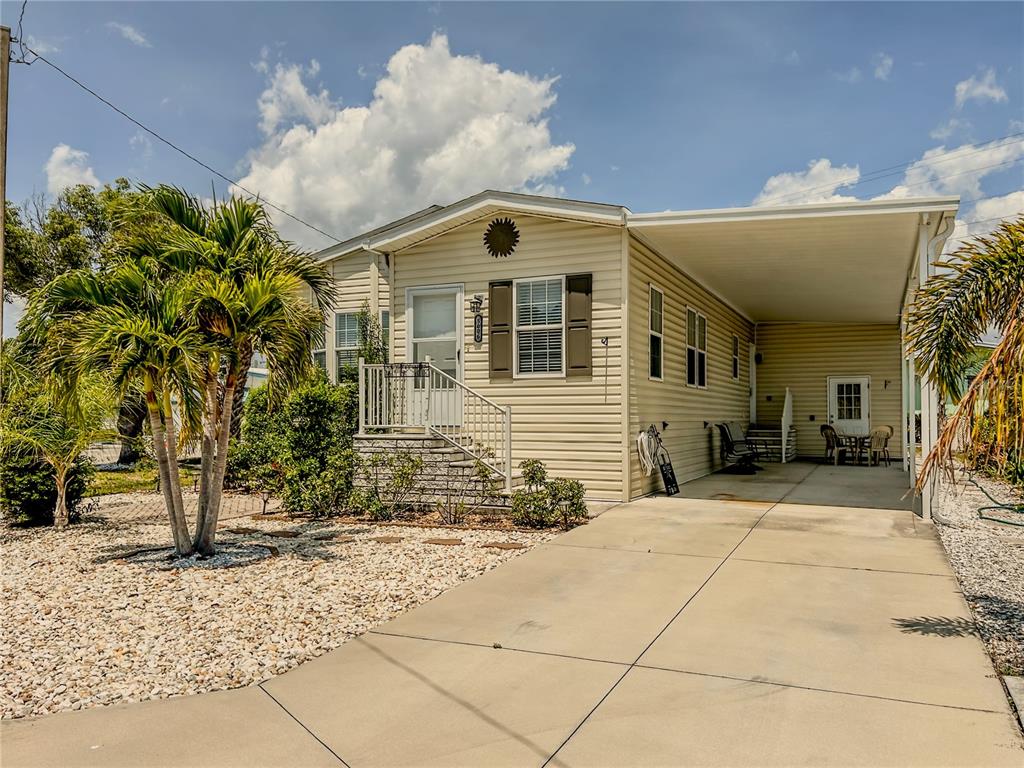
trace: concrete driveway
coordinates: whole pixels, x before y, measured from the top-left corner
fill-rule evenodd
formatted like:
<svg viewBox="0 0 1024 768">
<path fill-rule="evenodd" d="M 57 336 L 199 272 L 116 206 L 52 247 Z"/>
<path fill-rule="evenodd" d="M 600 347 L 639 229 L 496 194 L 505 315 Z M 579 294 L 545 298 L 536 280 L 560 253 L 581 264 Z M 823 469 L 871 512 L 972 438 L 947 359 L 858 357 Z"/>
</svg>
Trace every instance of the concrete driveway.
<svg viewBox="0 0 1024 768">
<path fill-rule="evenodd" d="M 653 498 L 613 508 L 587 526 L 576 529 L 312 662 L 255 688 L 5 723 L 0 731 L 3 765 L 349 765 L 568 766 L 705 765 L 1024 766 L 1021 740 L 1003 692 L 979 640 L 960 631 L 970 616 L 933 530 L 906 510 L 839 505 L 906 477 L 889 469 L 859 476 L 860 491 L 828 480 L 834 468 L 789 464 L 744 487 L 720 475 L 683 487 L 692 498 Z"/>
</svg>

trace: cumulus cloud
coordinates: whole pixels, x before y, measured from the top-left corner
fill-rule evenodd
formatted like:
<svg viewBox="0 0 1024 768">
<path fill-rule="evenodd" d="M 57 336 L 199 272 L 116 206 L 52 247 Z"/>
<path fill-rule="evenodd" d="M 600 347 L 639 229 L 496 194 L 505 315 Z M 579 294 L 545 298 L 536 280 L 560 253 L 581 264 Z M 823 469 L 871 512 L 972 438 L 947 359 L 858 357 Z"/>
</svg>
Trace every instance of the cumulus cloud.
<svg viewBox="0 0 1024 768">
<path fill-rule="evenodd" d="M 825 158 L 811 161 L 805 171 L 779 173 L 769 178 L 758 195 L 753 201 L 753 205 L 792 205 L 806 203 L 851 201 L 858 199 L 852 196 L 839 194 L 838 190 L 856 184 L 860 177 L 859 166 L 833 166 L 830 160 Z"/>
<path fill-rule="evenodd" d="M 972 125 L 970 121 L 963 119 L 954 117 L 941 124 L 934 129 L 929 134 L 931 138 L 942 141 L 947 139 L 955 133 L 962 130 L 967 131 L 971 129 Z"/>
<path fill-rule="evenodd" d="M 1016 141 L 997 140 L 986 144 L 966 144 L 948 149 L 943 145 L 926 151 L 919 160 L 908 167 L 901 183 L 879 198 L 883 199 L 938 195 L 960 195 L 967 199 L 981 197 L 981 182 L 987 176 L 1007 169 L 1014 162 L 1024 157 L 1024 142 Z"/>
<path fill-rule="evenodd" d="M 990 67 L 979 76 L 974 76 L 957 83 L 955 87 L 955 102 L 958 109 L 963 107 L 967 101 L 972 101 L 984 102 L 989 101 L 997 103 L 1005 102 L 1009 99 L 1005 90 L 997 83 L 994 69 Z"/>
<path fill-rule="evenodd" d="M 111 21 L 106 24 L 107 27 L 121 35 L 127 41 L 139 47 L 152 47 L 151 44 L 142 32 L 132 25 Z"/>
<path fill-rule="evenodd" d="M 66 144 L 58 144 L 53 150 L 44 168 L 47 178 L 47 190 L 50 195 L 56 196 L 67 187 L 79 184 L 98 186 L 99 181 L 88 161 L 89 156 L 87 152 L 75 149 Z"/>
<path fill-rule="evenodd" d="M 32 35 L 27 35 L 25 42 L 27 47 L 32 49 L 38 54 L 44 56 L 51 53 L 56 53 L 61 50 L 57 42 L 51 40 L 38 38 Z"/>
<path fill-rule="evenodd" d="M 566 169 L 575 146 L 553 143 L 547 116 L 557 97 L 553 89 L 557 78 L 539 78 L 502 69 L 475 56 L 452 55 L 446 35 L 435 34 L 427 44 L 404 46 L 391 57 L 368 105 L 341 107 L 325 89 L 310 88 L 306 81 L 317 74 L 315 63 L 306 68 L 293 64 L 263 65 L 268 82 L 259 102 L 263 143 L 246 157 L 247 171 L 238 183 L 338 236 L 347 237 L 433 203 L 448 203 L 486 188 L 556 193 L 555 175 Z M 314 246 L 322 244 L 309 231 L 280 216 L 277 221 L 285 235 Z"/>
<path fill-rule="evenodd" d="M 875 79 L 887 81 L 893 69 L 894 61 L 893 57 L 883 52 L 879 52 L 872 57 L 873 72 Z"/>
</svg>

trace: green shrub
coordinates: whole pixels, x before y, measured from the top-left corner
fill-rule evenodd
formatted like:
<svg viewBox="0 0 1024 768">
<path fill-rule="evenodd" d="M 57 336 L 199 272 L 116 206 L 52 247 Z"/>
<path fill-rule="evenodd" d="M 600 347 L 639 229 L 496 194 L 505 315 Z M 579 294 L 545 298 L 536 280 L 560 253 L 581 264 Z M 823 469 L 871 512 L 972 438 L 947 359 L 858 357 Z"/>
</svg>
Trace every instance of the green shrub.
<svg viewBox="0 0 1024 768">
<path fill-rule="evenodd" d="M 322 372 L 318 374 L 288 394 L 282 402 L 274 403 L 268 387 L 253 390 L 246 399 L 240 439 L 233 445 L 229 454 L 228 475 L 230 486 L 268 495 L 280 495 L 286 512 L 310 514 L 321 518 L 344 510 L 351 489 L 354 463 L 351 447 L 353 435 L 357 429 L 358 409 L 356 385 L 348 383 L 333 386 Z"/>
<path fill-rule="evenodd" d="M 545 466 L 539 460 L 529 459 L 520 463 L 525 486 L 514 491 L 511 498 L 511 522 L 524 527 L 543 528 L 559 523 L 566 529 L 585 522 L 589 518 L 584 500 L 585 488 L 579 481 L 560 478 L 549 478 Z"/>
<path fill-rule="evenodd" d="M 11 451 L 0 457 L 0 508 L 4 519 L 12 523 L 26 525 L 52 525 L 57 498 L 54 470 L 51 466 L 31 453 L 23 451 Z M 71 522 L 77 522 L 82 512 L 82 500 L 95 473 L 92 463 L 84 457 L 80 457 L 68 475 L 66 498 Z"/>
<path fill-rule="evenodd" d="M 390 453 L 375 453 L 357 460 L 356 472 L 360 482 L 359 487 L 352 491 L 349 503 L 351 509 L 376 521 L 391 520 L 405 512 L 409 507 L 408 497 L 415 489 L 424 466 L 424 460 L 419 456 L 403 452 Z"/>
</svg>

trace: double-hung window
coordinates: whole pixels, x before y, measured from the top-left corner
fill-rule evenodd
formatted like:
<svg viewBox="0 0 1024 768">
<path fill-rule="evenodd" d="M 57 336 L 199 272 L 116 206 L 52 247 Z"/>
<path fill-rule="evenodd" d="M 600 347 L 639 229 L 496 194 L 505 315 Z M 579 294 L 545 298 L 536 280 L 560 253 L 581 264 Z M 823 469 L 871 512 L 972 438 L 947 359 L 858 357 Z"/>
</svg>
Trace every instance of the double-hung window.
<svg viewBox="0 0 1024 768">
<path fill-rule="evenodd" d="M 687 368 L 687 386 L 702 388 L 706 388 L 707 384 L 707 320 L 705 316 L 691 308 L 687 308 L 687 348 L 686 352 Z"/>
<path fill-rule="evenodd" d="M 516 376 L 564 376 L 564 276 L 514 281 L 515 361 Z"/>
<path fill-rule="evenodd" d="M 336 313 L 335 318 L 335 344 L 336 366 L 338 381 L 342 379 L 345 369 L 357 365 L 359 353 L 359 331 L 358 314 L 354 312 L 348 313 Z"/>
<path fill-rule="evenodd" d="M 663 359 L 664 295 L 662 291 L 652 285 L 649 288 L 649 378 L 659 381 L 663 379 Z"/>
<path fill-rule="evenodd" d="M 740 360 L 739 351 L 740 345 L 738 336 L 734 335 L 732 337 L 732 377 L 734 380 L 738 380 L 740 376 Z"/>
</svg>

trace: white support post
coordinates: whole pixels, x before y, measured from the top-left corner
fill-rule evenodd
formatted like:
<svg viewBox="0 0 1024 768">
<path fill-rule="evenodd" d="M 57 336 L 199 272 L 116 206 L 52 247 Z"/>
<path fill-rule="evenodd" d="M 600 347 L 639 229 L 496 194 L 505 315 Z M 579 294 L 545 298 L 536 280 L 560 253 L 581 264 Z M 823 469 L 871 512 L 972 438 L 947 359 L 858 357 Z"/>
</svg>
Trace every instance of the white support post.
<svg viewBox="0 0 1024 768">
<path fill-rule="evenodd" d="M 358 432 L 361 435 L 365 434 L 365 412 L 367 405 L 367 390 L 365 384 L 365 374 L 364 359 L 361 355 L 358 359 Z"/>
<path fill-rule="evenodd" d="M 921 373 L 921 443 L 922 459 L 928 456 L 934 443 L 936 429 L 935 388 L 929 378 L 929 371 L 924 369 Z M 932 272 L 929 250 L 929 233 L 927 216 L 923 216 L 919 225 L 918 246 L 918 284 L 919 290 L 925 286 Z M 932 516 L 933 490 L 933 483 L 929 481 L 922 485 L 921 500 L 921 513 L 923 519 L 930 520 Z M 916 473 L 911 479 L 916 482 Z"/>
<path fill-rule="evenodd" d="M 512 442 L 511 405 L 506 405 L 504 415 L 504 447 L 505 459 L 506 481 L 506 491 L 511 494 L 513 487 Z"/>
<path fill-rule="evenodd" d="M 909 454 L 907 446 L 908 397 L 907 376 L 907 360 L 904 328 L 901 322 L 900 350 L 901 413 L 901 428 L 902 464 L 904 473 L 909 471 Z"/>
<path fill-rule="evenodd" d="M 431 356 L 426 355 L 424 361 L 427 366 L 425 393 L 425 403 L 424 426 L 424 432 L 429 434 L 431 426 L 432 375 L 432 371 Z"/>
</svg>

